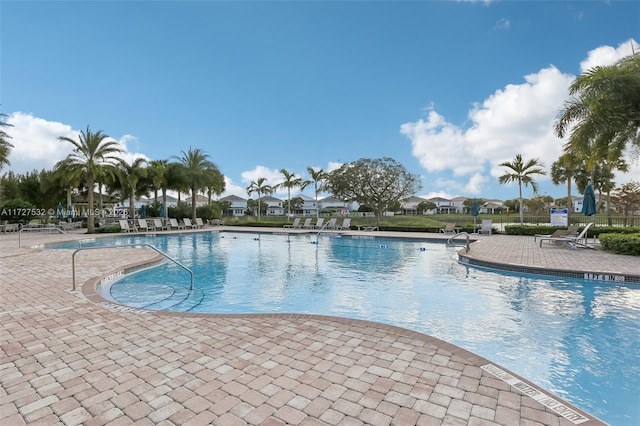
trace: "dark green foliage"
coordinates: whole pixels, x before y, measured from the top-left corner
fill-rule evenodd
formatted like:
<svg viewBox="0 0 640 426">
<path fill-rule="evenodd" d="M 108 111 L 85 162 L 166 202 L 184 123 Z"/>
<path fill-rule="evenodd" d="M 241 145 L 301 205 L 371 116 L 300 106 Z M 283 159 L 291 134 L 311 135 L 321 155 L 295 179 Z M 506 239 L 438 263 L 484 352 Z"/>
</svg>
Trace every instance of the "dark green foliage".
<svg viewBox="0 0 640 426">
<path fill-rule="evenodd" d="M 119 225 L 107 225 L 105 226 L 96 228 L 96 233 L 117 233 L 121 232 L 121 229 Z"/>
<path fill-rule="evenodd" d="M 631 234 L 619 233 L 603 233 L 599 235 L 599 240 L 603 249 L 611 252 L 617 254 L 640 256 L 640 232 Z"/>
<path fill-rule="evenodd" d="M 4 203 L 0 208 L 0 222 L 6 221 L 9 223 L 18 223 L 26 224 L 37 216 L 31 213 L 36 212 L 36 207 L 31 203 L 22 199 L 12 199 Z"/>
</svg>

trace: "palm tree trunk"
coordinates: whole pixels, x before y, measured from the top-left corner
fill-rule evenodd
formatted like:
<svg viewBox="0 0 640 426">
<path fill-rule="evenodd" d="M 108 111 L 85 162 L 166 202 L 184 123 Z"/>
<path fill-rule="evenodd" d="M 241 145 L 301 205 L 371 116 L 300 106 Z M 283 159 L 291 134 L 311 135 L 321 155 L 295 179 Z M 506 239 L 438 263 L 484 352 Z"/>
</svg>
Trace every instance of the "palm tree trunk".
<svg viewBox="0 0 640 426">
<path fill-rule="evenodd" d="M 162 196 L 164 208 L 164 218 L 166 222 L 168 215 L 167 196 L 167 191 L 166 187 L 163 187 L 162 190 Z"/>
<path fill-rule="evenodd" d="M 519 181 L 519 208 L 520 224 L 522 227 L 523 223 L 523 206 L 522 187 L 522 183 L 523 182 Z"/>
<path fill-rule="evenodd" d="M 195 187 L 193 187 L 191 188 L 192 208 L 192 219 L 194 222 L 195 224 L 196 218 L 196 192 Z"/>
<path fill-rule="evenodd" d="M 94 204 L 94 190 L 93 192 L 94 184 L 94 178 L 89 174 L 87 177 L 88 196 L 87 198 L 88 202 L 87 223 L 87 233 L 91 234 L 95 233 L 94 210 L 93 212 Z"/>
</svg>

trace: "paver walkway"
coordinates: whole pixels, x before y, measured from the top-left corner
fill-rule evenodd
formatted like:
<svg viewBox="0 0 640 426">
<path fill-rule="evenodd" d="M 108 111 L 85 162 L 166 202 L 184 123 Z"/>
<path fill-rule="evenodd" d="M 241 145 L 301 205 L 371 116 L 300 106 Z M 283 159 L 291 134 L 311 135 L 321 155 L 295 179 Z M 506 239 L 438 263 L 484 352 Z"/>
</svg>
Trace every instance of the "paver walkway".
<svg viewBox="0 0 640 426">
<path fill-rule="evenodd" d="M 541 401 L 548 393 L 492 365 L 489 361 L 450 344 L 416 332 L 370 322 L 308 315 L 212 315 L 157 313 L 128 309 L 100 300 L 93 290 L 97 279 L 128 266 L 153 261 L 158 256 L 150 250 L 136 249 L 96 250 L 80 252 L 77 257 L 77 280 L 83 291 L 71 292 L 71 250 L 47 250 L 39 248 L 18 248 L 16 235 L 0 236 L 0 295 L 2 312 L 0 318 L 0 416 L 3 425 L 38 424 L 225 425 L 424 425 L 431 424 L 570 425 L 574 423 L 508 384 L 506 380 Z M 583 425 L 603 424 L 589 415 L 554 397 L 545 403 L 575 419 L 586 419 Z M 26 246 L 61 238 L 45 234 L 24 236 Z"/>
</svg>

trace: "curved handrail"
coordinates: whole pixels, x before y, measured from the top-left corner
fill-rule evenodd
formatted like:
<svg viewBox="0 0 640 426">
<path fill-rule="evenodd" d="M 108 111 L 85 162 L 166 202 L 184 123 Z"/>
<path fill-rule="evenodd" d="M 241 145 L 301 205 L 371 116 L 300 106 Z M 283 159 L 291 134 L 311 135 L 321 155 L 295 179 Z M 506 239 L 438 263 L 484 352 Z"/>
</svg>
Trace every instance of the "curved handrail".
<svg viewBox="0 0 640 426">
<path fill-rule="evenodd" d="M 463 231 L 451 237 L 447 240 L 447 245 L 453 246 L 456 247 L 464 247 L 467 253 L 469 252 L 470 248 L 470 235 L 467 231 Z M 459 236 L 463 235 L 467 238 L 464 245 L 456 244 L 453 240 Z"/>
<path fill-rule="evenodd" d="M 27 229 L 31 229 L 39 231 L 42 230 L 55 230 L 71 238 L 77 242 L 78 242 L 79 246 L 83 245 L 82 244 L 81 240 L 76 239 L 76 238 L 57 227 L 41 227 L 35 228 L 21 227 L 18 233 L 19 239 L 18 237 L 19 243 L 19 249 L 21 246 L 21 234 L 23 230 Z"/>
<path fill-rule="evenodd" d="M 114 248 L 131 247 L 136 247 L 141 245 L 146 246 L 152 249 L 166 258 L 170 260 L 182 268 L 189 272 L 190 276 L 190 286 L 189 290 L 193 292 L 194 284 L 194 275 L 193 271 L 168 255 L 157 248 L 151 244 L 147 243 L 140 243 L 136 244 L 132 244 L 114 246 L 92 247 L 82 247 L 75 250 L 72 255 L 72 291 L 76 291 L 76 284 L 75 261 L 75 256 L 78 252 L 83 250 L 102 249 Z"/>
</svg>

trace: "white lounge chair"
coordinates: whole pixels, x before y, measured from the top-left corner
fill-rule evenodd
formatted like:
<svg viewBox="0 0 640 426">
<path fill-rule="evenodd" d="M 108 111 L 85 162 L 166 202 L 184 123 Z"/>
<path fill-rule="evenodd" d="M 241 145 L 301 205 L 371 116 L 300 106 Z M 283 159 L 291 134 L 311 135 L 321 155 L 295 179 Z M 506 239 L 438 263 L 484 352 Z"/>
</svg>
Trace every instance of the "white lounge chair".
<svg viewBox="0 0 640 426">
<path fill-rule="evenodd" d="M 485 234 L 492 235 L 492 220 L 489 220 L 485 219 L 483 220 L 482 220 L 480 229 L 478 231 L 479 234 Z"/>
<path fill-rule="evenodd" d="M 155 230 L 167 230 L 169 229 L 168 226 L 164 225 L 161 219 L 153 219 L 153 222 Z"/>
<path fill-rule="evenodd" d="M 326 224 L 323 228 L 326 229 L 331 230 L 335 230 L 336 228 L 336 223 L 337 219 L 335 218 L 331 218 Z"/>
<path fill-rule="evenodd" d="M 138 221 L 138 229 L 144 231 L 142 232 L 155 231 L 155 225 L 149 225 L 145 218 L 139 218 Z"/>
<path fill-rule="evenodd" d="M 296 217 L 293 222 L 292 224 L 286 224 L 282 227 L 287 228 L 292 228 L 296 229 L 300 228 L 300 224 L 301 218 L 297 217 Z"/>
<path fill-rule="evenodd" d="M 190 229 L 194 229 L 198 226 L 192 223 L 190 218 L 183 218 L 183 220 L 185 227 Z"/>
<path fill-rule="evenodd" d="M 589 222 L 577 236 L 544 237 L 540 239 L 539 247 L 543 247 L 542 246 L 543 241 L 547 241 L 555 243 L 557 245 L 567 245 L 574 249 L 578 247 L 589 248 L 595 248 L 587 245 L 587 233 L 589 229 L 593 224 L 593 222 Z"/>
<path fill-rule="evenodd" d="M 558 229 L 551 234 L 534 234 L 534 241 L 537 241 L 538 238 L 546 238 L 569 237 L 573 237 L 578 235 L 578 226 L 569 226 L 566 230 L 562 229 Z"/>
<path fill-rule="evenodd" d="M 455 223 L 445 223 L 445 227 L 440 229 L 440 232 L 443 233 L 447 234 L 451 233 L 452 234 L 456 233 L 456 228 L 457 228 Z"/>
<path fill-rule="evenodd" d="M 204 228 L 205 225 L 202 219 L 203 218 L 196 217 L 196 226 L 199 228 Z"/>
<path fill-rule="evenodd" d="M 351 218 L 344 218 L 342 224 L 335 227 L 335 229 L 342 230 L 350 230 L 351 222 Z"/>
<path fill-rule="evenodd" d="M 313 227 L 312 223 L 312 218 L 306 218 L 304 223 L 301 228 L 306 229 L 312 229 Z"/>
<path fill-rule="evenodd" d="M 129 222 L 126 220 L 122 219 L 118 221 L 121 229 L 121 232 L 125 233 L 128 232 L 134 232 L 138 231 L 134 228 L 136 227 L 131 227 L 129 226 Z"/>
<path fill-rule="evenodd" d="M 316 223 L 311 227 L 314 229 L 322 229 L 324 222 L 324 218 L 319 218 Z"/>
<path fill-rule="evenodd" d="M 169 221 L 169 225 L 171 230 L 178 229 L 176 230 L 185 229 L 185 226 L 178 223 L 177 219 L 173 218 L 170 218 Z"/>
</svg>

